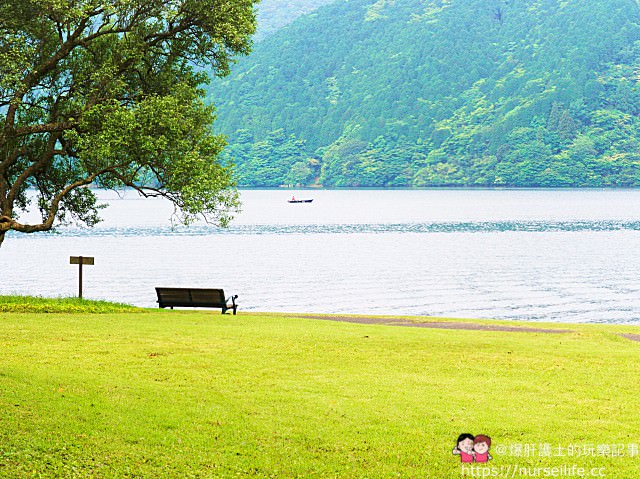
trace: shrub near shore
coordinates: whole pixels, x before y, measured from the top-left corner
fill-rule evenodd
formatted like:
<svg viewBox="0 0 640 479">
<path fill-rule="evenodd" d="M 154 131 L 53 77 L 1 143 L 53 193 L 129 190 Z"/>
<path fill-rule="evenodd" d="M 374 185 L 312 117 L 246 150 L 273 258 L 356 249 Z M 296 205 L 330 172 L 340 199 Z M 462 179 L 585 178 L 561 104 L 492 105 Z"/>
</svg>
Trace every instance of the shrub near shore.
<svg viewBox="0 0 640 479">
<path fill-rule="evenodd" d="M 632 326 L 544 325 L 572 331 L 558 334 L 398 327 L 375 324 L 355 324 L 276 314 L 239 314 L 236 318 L 209 311 L 148 311 L 140 313 L 70 314 L 1 313 L 0 327 L 0 477 L 347 477 L 461 477 L 460 458 L 451 454 L 457 436 L 463 432 L 491 435 L 493 460 L 486 467 L 560 467 L 573 464 L 586 468 L 604 468 L 608 477 L 638 477 L 640 468 L 632 446 L 638 443 L 640 397 L 636 365 L 640 356 L 640 345 L 618 334 L 640 332 Z M 594 455 L 567 456 L 568 447 L 593 445 Z M 551 455 L 523 452 L 534 444 L 553 446 Z M 625 454 L 612 454 L 612 445 L 623 445 Z M 564 447 L 564 456 L 554 453 Z"/>
</svg>

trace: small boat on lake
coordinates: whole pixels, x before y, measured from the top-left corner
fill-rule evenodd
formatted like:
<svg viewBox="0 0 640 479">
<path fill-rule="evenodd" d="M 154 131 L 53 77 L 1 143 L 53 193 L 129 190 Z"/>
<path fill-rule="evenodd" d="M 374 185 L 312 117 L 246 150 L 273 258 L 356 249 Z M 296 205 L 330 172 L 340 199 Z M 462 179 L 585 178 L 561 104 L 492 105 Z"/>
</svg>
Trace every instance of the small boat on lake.
<svg viewBox="0 0 640 479">
<path fill-rule="evenodd" d="M 290 200 L 287 201 L 290 203 L 310 203 L 314 200 L 312 199 L 296 199 L 294 195 Z"/>
</svg>

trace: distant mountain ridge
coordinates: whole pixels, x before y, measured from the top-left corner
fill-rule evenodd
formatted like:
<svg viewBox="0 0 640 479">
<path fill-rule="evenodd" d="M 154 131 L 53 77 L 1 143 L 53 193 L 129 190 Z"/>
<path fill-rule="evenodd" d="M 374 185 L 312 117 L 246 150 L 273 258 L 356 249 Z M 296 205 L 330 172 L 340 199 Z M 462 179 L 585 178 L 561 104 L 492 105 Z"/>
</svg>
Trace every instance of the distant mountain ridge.
<svg viewBox="0 0 640 479">
<path fill-rule="evenodd" d="M 320 183 L 326 186 L 640 186 L 640 8 L 635 0 L 601 0 L 593 3 L 577 0 L 339 0 L 302 17 L 256 44 L 253 54 L 238 64 L 230 77 L 212 84 L 210 98 L 219 110 L 215 128 L 230 137 L 227 157 L 235 162 L 240 186 L 270 186 Z"/>
<path fill-rule="evenodd" d="M 289 24 L 300 16 L 310 13 L 321 6 L 328 4 L 335 0 L 261 0 L 257 7 L 257 17 L 258 25 L 255 40 L 259 41 L 272 34 L 281 28 Z"/>
</svg>

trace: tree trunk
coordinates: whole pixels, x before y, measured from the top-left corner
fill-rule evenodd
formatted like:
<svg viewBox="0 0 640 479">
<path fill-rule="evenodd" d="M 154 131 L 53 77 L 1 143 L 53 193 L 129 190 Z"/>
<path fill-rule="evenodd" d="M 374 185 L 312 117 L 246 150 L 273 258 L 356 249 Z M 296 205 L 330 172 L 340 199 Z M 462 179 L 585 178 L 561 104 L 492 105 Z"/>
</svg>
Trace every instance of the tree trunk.
<svg viewBox="0 0 640 479">
<path fill-rule="evenodd" d="M 0 231 L 0 248 L 1 248 L 3 241 L 4 241 L 6 232 L 2 231 L 1 233 Z"/>
</svg>

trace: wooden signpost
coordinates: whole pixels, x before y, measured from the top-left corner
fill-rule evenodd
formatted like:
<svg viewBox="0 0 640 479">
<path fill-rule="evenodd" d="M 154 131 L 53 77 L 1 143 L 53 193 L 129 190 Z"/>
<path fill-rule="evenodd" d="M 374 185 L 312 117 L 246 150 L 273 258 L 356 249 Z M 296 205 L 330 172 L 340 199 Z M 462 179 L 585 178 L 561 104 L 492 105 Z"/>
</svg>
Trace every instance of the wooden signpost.
<svg viewBox="0 0 640 479">
<path fill-rule="evenodd" d="M 82 276 L 83 264 L 88 265 L 94 265 L 94 257 L 78 256 L 70 256 L 70 264 L 79 264 L 79 295 L 78 293 L 79 298 L 82 298 L 82 280 L 83 282 Z"/>
</svg>

